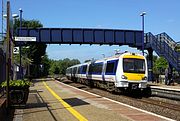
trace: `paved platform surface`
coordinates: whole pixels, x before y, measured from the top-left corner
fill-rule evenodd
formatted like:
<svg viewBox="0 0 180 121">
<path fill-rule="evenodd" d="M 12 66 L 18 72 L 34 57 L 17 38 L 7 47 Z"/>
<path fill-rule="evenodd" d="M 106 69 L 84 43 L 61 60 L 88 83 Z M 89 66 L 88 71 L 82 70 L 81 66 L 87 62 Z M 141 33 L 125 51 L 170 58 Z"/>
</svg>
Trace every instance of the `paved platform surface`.
<svg viewBox="0 0 180 121">
<path fill-rule="evenodd" d="M 150 83 L 148 84 L 152 87 L 150 88 L 157 88 L 162 89 L 171 90 L 180 91 L 180 84 L 168 85 L 157 83 Z"/>
<path fill-rule="evenodd" d="M 79 120 L 84 121 L 90 120 L 88 121 L 161 121 L 172 120 L 167 118 L 156 115 L 155 114 L 140 110 L 112 100 L 93 94 L 83 91 L 80 90 L 62 83 L 50 79 L 48 80 L 37 80 L 34 82 L 34 86 L 30 88 L 30 93 L 27 104 L 25 108 L 26 109 L 16 109 L 14 117 L 14 121 L 75 121 Z"/>
</svg>

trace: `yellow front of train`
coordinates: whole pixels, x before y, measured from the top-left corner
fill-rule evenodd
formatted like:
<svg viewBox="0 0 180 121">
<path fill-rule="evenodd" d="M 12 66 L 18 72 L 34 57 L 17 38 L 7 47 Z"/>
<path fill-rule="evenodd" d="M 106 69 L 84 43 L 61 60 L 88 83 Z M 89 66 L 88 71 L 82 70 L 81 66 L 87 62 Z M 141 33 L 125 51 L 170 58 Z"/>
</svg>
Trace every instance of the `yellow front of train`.
<svg viewBox="0 0 180 121">
<path fill-rule="evenodd" d="M 120 61 L 118 69 L 120 71 L 117 74 L 119 78 L 118 80 L 120 81 L 119 83 L 119 87 L 126 87 L 132 89 L 142 89 L 147 87 L 148 74 L 147 67 L 147 62 L 145 57 L 139 54 L 131 53 L 125 53 L 120 56 Z"/>
</svg>

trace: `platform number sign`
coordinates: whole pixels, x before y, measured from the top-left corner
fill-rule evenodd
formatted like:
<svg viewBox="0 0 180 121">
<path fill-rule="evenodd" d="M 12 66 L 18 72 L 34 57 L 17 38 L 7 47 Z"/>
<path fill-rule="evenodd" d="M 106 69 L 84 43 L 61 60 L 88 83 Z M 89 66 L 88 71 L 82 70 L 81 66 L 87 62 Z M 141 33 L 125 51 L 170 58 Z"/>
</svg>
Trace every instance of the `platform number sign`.
<svg viewBox="0 0 180 121">
<path fill-rule="evenodd" d="M 19 47 L 14 47 L 13 53 L 15 54 L 19 54 Z"/>
</svg>

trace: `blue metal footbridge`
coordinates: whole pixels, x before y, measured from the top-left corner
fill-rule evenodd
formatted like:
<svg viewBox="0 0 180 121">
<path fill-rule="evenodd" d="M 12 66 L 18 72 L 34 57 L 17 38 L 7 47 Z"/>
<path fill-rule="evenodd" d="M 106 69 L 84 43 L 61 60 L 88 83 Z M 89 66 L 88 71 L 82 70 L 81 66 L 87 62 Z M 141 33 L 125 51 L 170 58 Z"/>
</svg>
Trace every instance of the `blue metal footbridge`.
<svg viewBox="0 0 180 121">
<path fill-rule="evenodd" d="M 177 52 L 175 49 L 178 44 L 171 38 L 165 33 L 163 33 L 156 35 L 151 34 L 153 33 L 148 33 L 144 34 L 143 31 L 137 30 L 129 30 L 107 29 L 96 29 L 74 28 L 35 28 L 37 29 L 31 28 L 22 28 L 17 30 L 17 36 L 22 37 L 36 37 L 36 42 L 34 43 L 56 44 L 88 44 L 93 45 L 91 44 L 108 45 L 120 45 L 118 46 L 125 45 L 129 45 L 130 47 L 134 47 L 141 50 L 143 48 L 147 50 L 148 50 L 148 62 L 149 80 L 153 80 L 153 74 L 152 70 L 153 64 L 152 57 L 153 59 L 153 51 L 155 51 L 159 56 L 163 56 L 168 61 L 169 65 L 169 69 L 172 70 L 172 68 L 174 68 L 178 71 L 180 71 L 180 52 Z M 21 44 L 28 44 L 33 42 L 21 42 Z M 16 42 L 16 46 L 20 44 L 20 42 Z"/>
<path fill-rule="evenodd" d="M 151 33 L 146 33 L 145 36 L 145 41 L 147 46 L 146 47 L 147 49 L 150 48 L 156 52 L 159 56 L 163 56 L 169 63 L 169 65 L 173 67 L 178 71 L 180 71 L 180 52 L 177 52 L 176 49 L 177 45 L 178 47 L 178 43 L 176 42 L 170 37 L 165 33 L 157 34 L 159 35 L 154 35 Z"/>
</svg>

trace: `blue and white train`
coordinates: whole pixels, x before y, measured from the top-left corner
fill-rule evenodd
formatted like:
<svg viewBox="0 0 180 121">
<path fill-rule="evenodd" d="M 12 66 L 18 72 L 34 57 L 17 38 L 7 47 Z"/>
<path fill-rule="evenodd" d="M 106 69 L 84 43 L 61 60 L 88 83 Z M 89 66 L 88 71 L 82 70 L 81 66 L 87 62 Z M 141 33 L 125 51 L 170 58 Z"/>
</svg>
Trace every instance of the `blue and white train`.
<svg viewBox="0 0 180 121">
<path fill-rule="evenodd" d="M 67 68 L 66 72 L 66 76 L 70 79 L 94 86 L 107 89 L 107 90 L 112 91 L 116 90 L 117 89 L 144 89 L 147 87 L 148 73 L 147 62 L 145 57 L 139 54 L 132 53 L 128 52 L 126 52 L 119 55 L 117 55 L 92 62 L 89 62 L 72 66 L 72 67 Z"/>
</svg>

